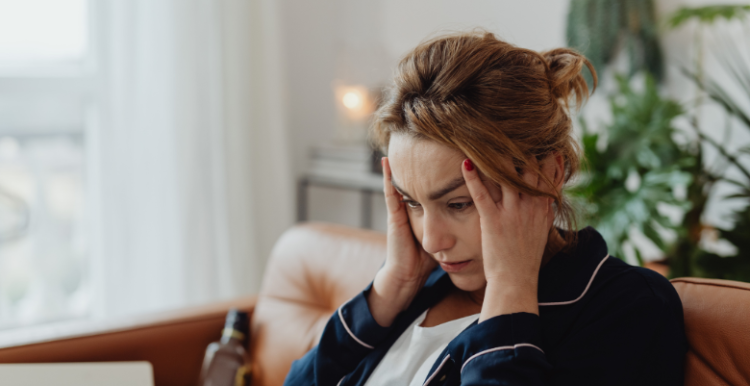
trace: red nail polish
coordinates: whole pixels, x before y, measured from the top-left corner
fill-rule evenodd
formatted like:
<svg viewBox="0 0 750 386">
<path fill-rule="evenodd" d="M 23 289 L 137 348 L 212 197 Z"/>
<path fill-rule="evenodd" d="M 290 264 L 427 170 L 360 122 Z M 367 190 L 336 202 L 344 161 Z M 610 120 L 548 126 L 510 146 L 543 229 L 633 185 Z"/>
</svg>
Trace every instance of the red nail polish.
<svg viewBox="0 0 750 386">
<path fill-rule="evenodd" d="M 471 171 L 474 169 L 474 166 L 470 159 L 465 159 L 463 163 L 466 170 Z"/>
</svg>

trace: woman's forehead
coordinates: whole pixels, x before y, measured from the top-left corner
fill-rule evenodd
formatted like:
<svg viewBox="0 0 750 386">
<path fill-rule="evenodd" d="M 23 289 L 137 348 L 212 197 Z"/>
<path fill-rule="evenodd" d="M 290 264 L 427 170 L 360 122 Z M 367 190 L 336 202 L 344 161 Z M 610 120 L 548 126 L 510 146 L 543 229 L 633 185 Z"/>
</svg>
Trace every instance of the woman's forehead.
<svg viewBox="0 0 750 386">
<path fill-rule="evenodd" d="M 462 178 L 461 165 L 465 157 L 462 153 L 432 140 L 418 139 L 404 135 L 399 135 L 391 138 L 389 145 L 389 163 L 391 167 L 392 175 L 398 186 L 410 194 L 417 196 L 426 195 L 458 178 Z"/>
</svg>

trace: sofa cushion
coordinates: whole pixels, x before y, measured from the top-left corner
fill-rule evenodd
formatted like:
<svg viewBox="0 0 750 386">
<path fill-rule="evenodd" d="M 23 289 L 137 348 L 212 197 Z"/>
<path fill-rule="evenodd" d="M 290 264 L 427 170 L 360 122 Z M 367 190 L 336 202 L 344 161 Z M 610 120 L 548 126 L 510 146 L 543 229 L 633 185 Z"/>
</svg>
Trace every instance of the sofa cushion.
<svg viewBox="0 0 750 386">
<path fill-rule="evenodd" d="M 689 349 L 686 359 L 685 386 L 712 385 L 750 385 L 750 283 L 713 279 L 689 278 L 678 278 L 671 281 L 679 294 L 683 304 L 686 334 L 688 339 Z"/>
<path fill-rule="evenodd" d="M 385 235 L 381 233 L 327 224 L 303 224 L 290 229 L 278 241 L 269 259 L 251 326 L 250 352 L 253 375 L 253 386 L 269 386 L 282 384 L 293 360 L 298 359 L 315 346 L 328 319 L 339 306 L 361 291 L 372 279 L 386 257 Z M 686 333 L 690 347 L 686 360 L 685 385 L 750 385 L 750 323 L 750 284 L 716 279 L 680 278 L 671 280 L 683 302 Z"/>
<path fill-rule="evenodd" d="M 339 306 L 360 292 L 371 282 L 386 256 L 385 235 L 377 232 L 327 224 L 304 224 L 290 229 L 278 240 L 267 265 L 255 312 L 251 324 L 250 354 L 253 374 L 252 386 L 281 385 L 293 361 L 299 358 L 316 345 L 324 327 L 330 317 Z"/>
</svg>

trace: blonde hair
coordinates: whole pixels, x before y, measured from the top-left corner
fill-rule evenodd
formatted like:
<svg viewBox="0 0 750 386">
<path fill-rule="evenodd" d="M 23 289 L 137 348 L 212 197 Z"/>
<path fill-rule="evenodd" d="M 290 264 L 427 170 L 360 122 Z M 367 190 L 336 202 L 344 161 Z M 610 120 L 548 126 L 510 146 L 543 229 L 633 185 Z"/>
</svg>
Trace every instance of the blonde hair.
<svg viewBox="0 0 750 386">
<path fill-rule="evenodd" d="M 543 181 L 552 186 L 552 182 L 536 167 L 532 167 L 532 159 L 540 160 L 553 153 L 562 155 L 564 162 L 564 182 L 568 182 L 579 170 L 581 159 L 580 148 L 572 133 L 572 122 L 569 115 L 571 98 L 577 109 L 590 94 L 582 72 L 584 65 L 591 71 L 596 88 L 597 78 L 594 68 L 584 56 L 572 49 L 560 48 L 540 53 L 532 50 L 521 48 L 500 40 L 486 30 L 442 36 L 420 44 L 400 61 L 391 87 L 380 108 L 376 111 L 370 134 L 372 141 L 386 153 L 391 134 L 403 134 L 435 141 L 461 151 L 494 183 L 513 186 L 522 193 L 548 196 L 555 199 L 557 224 L 567 231 L 576 230 L 575 214 L 569 200 L 560 192 L 551 194 L 526 184 L 518 173 L 520 169 L 536 172 Z M 516 173 L 501 168 L 503 157 L 510 157 L 516 168 Z M 563 232 L 568 247 L 575 241 L 575 232 Z"/>
</svg>

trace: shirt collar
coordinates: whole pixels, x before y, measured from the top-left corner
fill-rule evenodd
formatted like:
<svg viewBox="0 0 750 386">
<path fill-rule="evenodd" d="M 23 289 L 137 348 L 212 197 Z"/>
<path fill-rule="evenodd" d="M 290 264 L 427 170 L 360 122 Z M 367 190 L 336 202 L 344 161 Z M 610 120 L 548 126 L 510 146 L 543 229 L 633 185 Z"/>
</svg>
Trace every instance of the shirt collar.
<svg viewBox="0 0 750 386">
<path fill-rule="evenodd" d="M 587 227 L 577 232 L 577 243 L 574 249 L 568 252 L 559 252 L 540 269 L 538 294 L 539 306 L 549 306 L 569 304 L 574 302 L 583 296 L 604 262 L 608 256 L 606 243 L 601 235 L 593 227 Z"/>
</svg>

